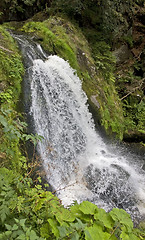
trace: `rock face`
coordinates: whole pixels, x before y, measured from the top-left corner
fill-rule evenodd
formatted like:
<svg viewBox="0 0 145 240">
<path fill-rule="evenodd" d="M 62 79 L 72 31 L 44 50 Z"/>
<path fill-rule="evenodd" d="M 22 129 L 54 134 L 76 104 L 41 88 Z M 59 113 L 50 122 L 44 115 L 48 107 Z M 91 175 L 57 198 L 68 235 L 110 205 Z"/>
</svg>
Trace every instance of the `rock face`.
<svg viewBox="0 0 145 240">
<path fill-rule="evenodd" d="M 114 51 L 113 54 L 115 56 L 116 60 L 116 64 L 120 64 L 123 63 L 128 60 L 132 57 L 132 55 L 131 51 L 127 45 L 122 45 L 122 46 Z"/>
<path fill-rule="evenodd" d="M 90 99 L 99 110 L 100 106 L 100 105 L 98 101 L 97 100 L 98 95 L 92 95 L 90 98 Z"/>
</svg>

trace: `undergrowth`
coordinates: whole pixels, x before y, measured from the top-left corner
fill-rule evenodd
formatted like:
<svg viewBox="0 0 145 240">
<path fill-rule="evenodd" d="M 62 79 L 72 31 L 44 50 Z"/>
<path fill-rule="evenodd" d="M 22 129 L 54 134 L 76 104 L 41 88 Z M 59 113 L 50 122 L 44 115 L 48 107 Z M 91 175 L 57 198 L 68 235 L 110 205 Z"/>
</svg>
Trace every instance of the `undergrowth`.
<svg viewBox="0 0 145 240">
<path fill-rule="evenodd" d="M 115 77 L 114 73 L 115 65 L 115 59 L 112 54 L 110 50 L 110 48 L 108 44 L 102 41 L 95 42 L 95 39 L 91 41 L 92 53 L 94 59 L 96 68 L 100 77 L 100 80 L 98 84 L 99 92 L 99 97 L 101 101 L 100 107 L 101 109 L 102 123 L 105 128 L 107 132 L 111 134 L 111 132 L 115 133 L 119 139 L 123 139 L 124 125 L 124 120 L 122 106 L 121 102 L 119 99 L 115 85 Z"/>
<path fill-rule="evenodd" d="M 144 84 L 145 80 L 143 77 L 135 75 L 133 70 L 131 69 L 127 69 L 127 70 L 117 75 L 117 89 L 120 96 L 120 98 L 122 102 L 124 117 L 125 133 L 134 132 L 138 135 L 140 133 L 144 134 L 145 132 L 145 107 L 144 88 Z"/>
<path fill-rule="evenodd" d="M 18 51 L 18 48 L 10 34 L 1 26 L 0 29 L 0 60 L 1 58 L 0 65 L 0 127 L 1 125 L 0 132 L 0 149 L 1 153 L 0 160 L 0 164 L 8 166 L 11 164 L 12 168 L 16 169 L 20 169 L 19 162 L 20 164 L 21 153 L 19 147 L 20 136 L 19 130 L 21 129 L 21 125 L 19 124 L 18 115 L 16 108 L 19 97 L 21 90 L 21 85 L 22 77 L 24 70 L 21 57 Z"/>
<path fill-rule="evenodd" d="M 13 171 L 2 168 L 0 170 L 0 239 L 4 240 L 11 239 L 43 240 L 50 239 L 72 239 L 77 240 L 81 239 L 92 240 L 105 240 L 112 239 L 133 240 L 144 239 L 145 235 L 143 231 L 138 229 L 133 228 L 133 223 L 129 215 L 123 209 L 112 209 L 112 211 L 108 213 L 89 202 L 85 201 L 80 204 L 75 203 L 67 209 L 63 207 L 59 199 L 50 192 L 43 189 L 41 185 L 41 177 L 37 179 L 40 183 L 34 184 L 27 172 L 24 176 L 18 174 L 14 175 Z"/>
</svg>

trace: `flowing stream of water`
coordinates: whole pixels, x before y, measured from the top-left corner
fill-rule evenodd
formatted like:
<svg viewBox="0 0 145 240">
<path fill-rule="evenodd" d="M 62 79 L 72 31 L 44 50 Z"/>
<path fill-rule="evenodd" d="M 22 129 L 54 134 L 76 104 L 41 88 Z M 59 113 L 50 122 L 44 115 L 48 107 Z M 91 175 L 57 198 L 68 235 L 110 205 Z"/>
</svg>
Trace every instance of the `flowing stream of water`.
<svg viewBox="0 0 145 240">
<path fill-rule="evenodd" d="M 40 46 L 33 44 L 23 36 L 14 35 L 15 39 L 19 42 L 24 58 L 26 69 L 26 73 L 24 81 L 25 93 L 25 105 L 31 117 L 34 127 L 36 133 L 45 138 L 38 144 L 38 151 L 41 157 L 48 181 L 55 190 L 64 205 L 70 205 L 75 199 L 79 202 L 83 200 L 89 200 L 108 211 L 114 207 L 124 208 L 134 217 L 145 213 L 145 175 L 142 167 L 144 162 L 131 155 L 125 156 L 113 146 L 106 144 L 100 135 L 96 132 L 92 118 L 87 105 L 87 99 L 86 95 L 83 91 L 81 81 L 77 76 L 74 70 L 70 67 L 69 63 L 57 56 L 47 56 L 42 50 Z"/>
</svg>

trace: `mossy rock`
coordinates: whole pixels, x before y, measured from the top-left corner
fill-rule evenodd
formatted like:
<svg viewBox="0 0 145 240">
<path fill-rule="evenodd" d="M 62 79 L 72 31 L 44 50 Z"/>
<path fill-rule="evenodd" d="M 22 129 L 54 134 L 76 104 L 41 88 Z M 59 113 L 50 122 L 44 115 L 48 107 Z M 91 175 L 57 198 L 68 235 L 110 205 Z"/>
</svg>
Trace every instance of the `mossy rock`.
<svg viewBox="0 0 145 240">
<path fill-rule="evenodd" d="M 92 53 L 92 49 L 90 47 L 88 42 L 80 29 L 76 24 L 72 24 L 66 17 L 53 16 L 48 19 L 42 22 L 35 22 L 27 21 L 21 29 L 23 31 L 30 35 L 33 39 L 40 43 L 46 52 L 50 54 L 56 54 L 69 62 L 72 68 L 76 70 L 78 75 L 82 81 L 83 88 L 86 93 L 88 97 L 88 101 L 91 106 L 92 111 L 95 117 L 95 122 L 101 123 L 109 134 L 113 132 L 116 133 L 119 138 L 122 138 L 123 134 L 123 116 L 122 107 L 117 94 L 115 87 L 113 74 L 112 61 L 114 61 L 108 46 L 104 42 L 100 43 L 96 46 L 97 51 Z M 96 96 L 96 100 L 99 107 L 92 101 L 91 102 L 92 96 Z M 96 57 L 96 61 L 93 57 L 94 53 Z"/>
</svg>

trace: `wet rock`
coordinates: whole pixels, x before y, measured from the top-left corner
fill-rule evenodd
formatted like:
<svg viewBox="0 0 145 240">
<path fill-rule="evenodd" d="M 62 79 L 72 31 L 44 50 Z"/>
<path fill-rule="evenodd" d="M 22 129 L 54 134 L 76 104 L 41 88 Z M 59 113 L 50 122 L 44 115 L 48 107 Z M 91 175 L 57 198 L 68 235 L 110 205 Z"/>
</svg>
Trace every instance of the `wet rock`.
<svg viewBox="0 0 145 240">
<path fill-rule="evenodd" d="M 96 98 L 99 96 L 97 95 L 92 95 L 90 98 L 90 99 L 99 110 L 100 106 L 100 105 Z"/>
<path fill-rule="evenodd" d="M 132 55 L 131 51 L 130 50 L 127 45 L 122 45 L 122 46 L 114 51 L 113 54 L 115 56 L 116 60 L 116 64 L 120 64 L 124 62 L 129 59 Z"/>
<path fill-rule="evenodd" d="M 128 131 L 128 132 L 124 134 L 123 139 L 125 142 L 134 143 L 145 142 L 145 134 L 136 130 L 137 131 L 133 130 L 135 131 Z"/>
<path fill-rule="evenodd" d="M 84 52 L 79 48 L 77 48 L 77 60 L 79 64 L 80 65 L 82 70 L 87 70 L 90 75 L 93 76 L 95 73 L 95 67 L 90 61 L 88 57 L 86 52 Z"/>
<path fill-rule="evenodd" d="M 143 164 L 142 168 L 145 172 L 145 164 Z"/>
<path fill-rule="evenodd" d="M 101 171 L 93 166 L 93 164 L 90 164 L 87 168 L 84 175 L 85 181 L 86 179 L 88 189 L 92 190 L 93 191 L 96 189 L 98 181 L 100 180 L 101 175 Z"/>
<path fill-rule="evenodd" d="M 119 173 L 120 177 L 121 178 L 125 180 L 129 180 L 128 179 L 130 176 L 130 174 L 124 169 L 120 166 L 115 164 L 111 164 L 111 168 L 112 167 L 116 169 L 117 169 L 118 173 Z"/>
</svg>

